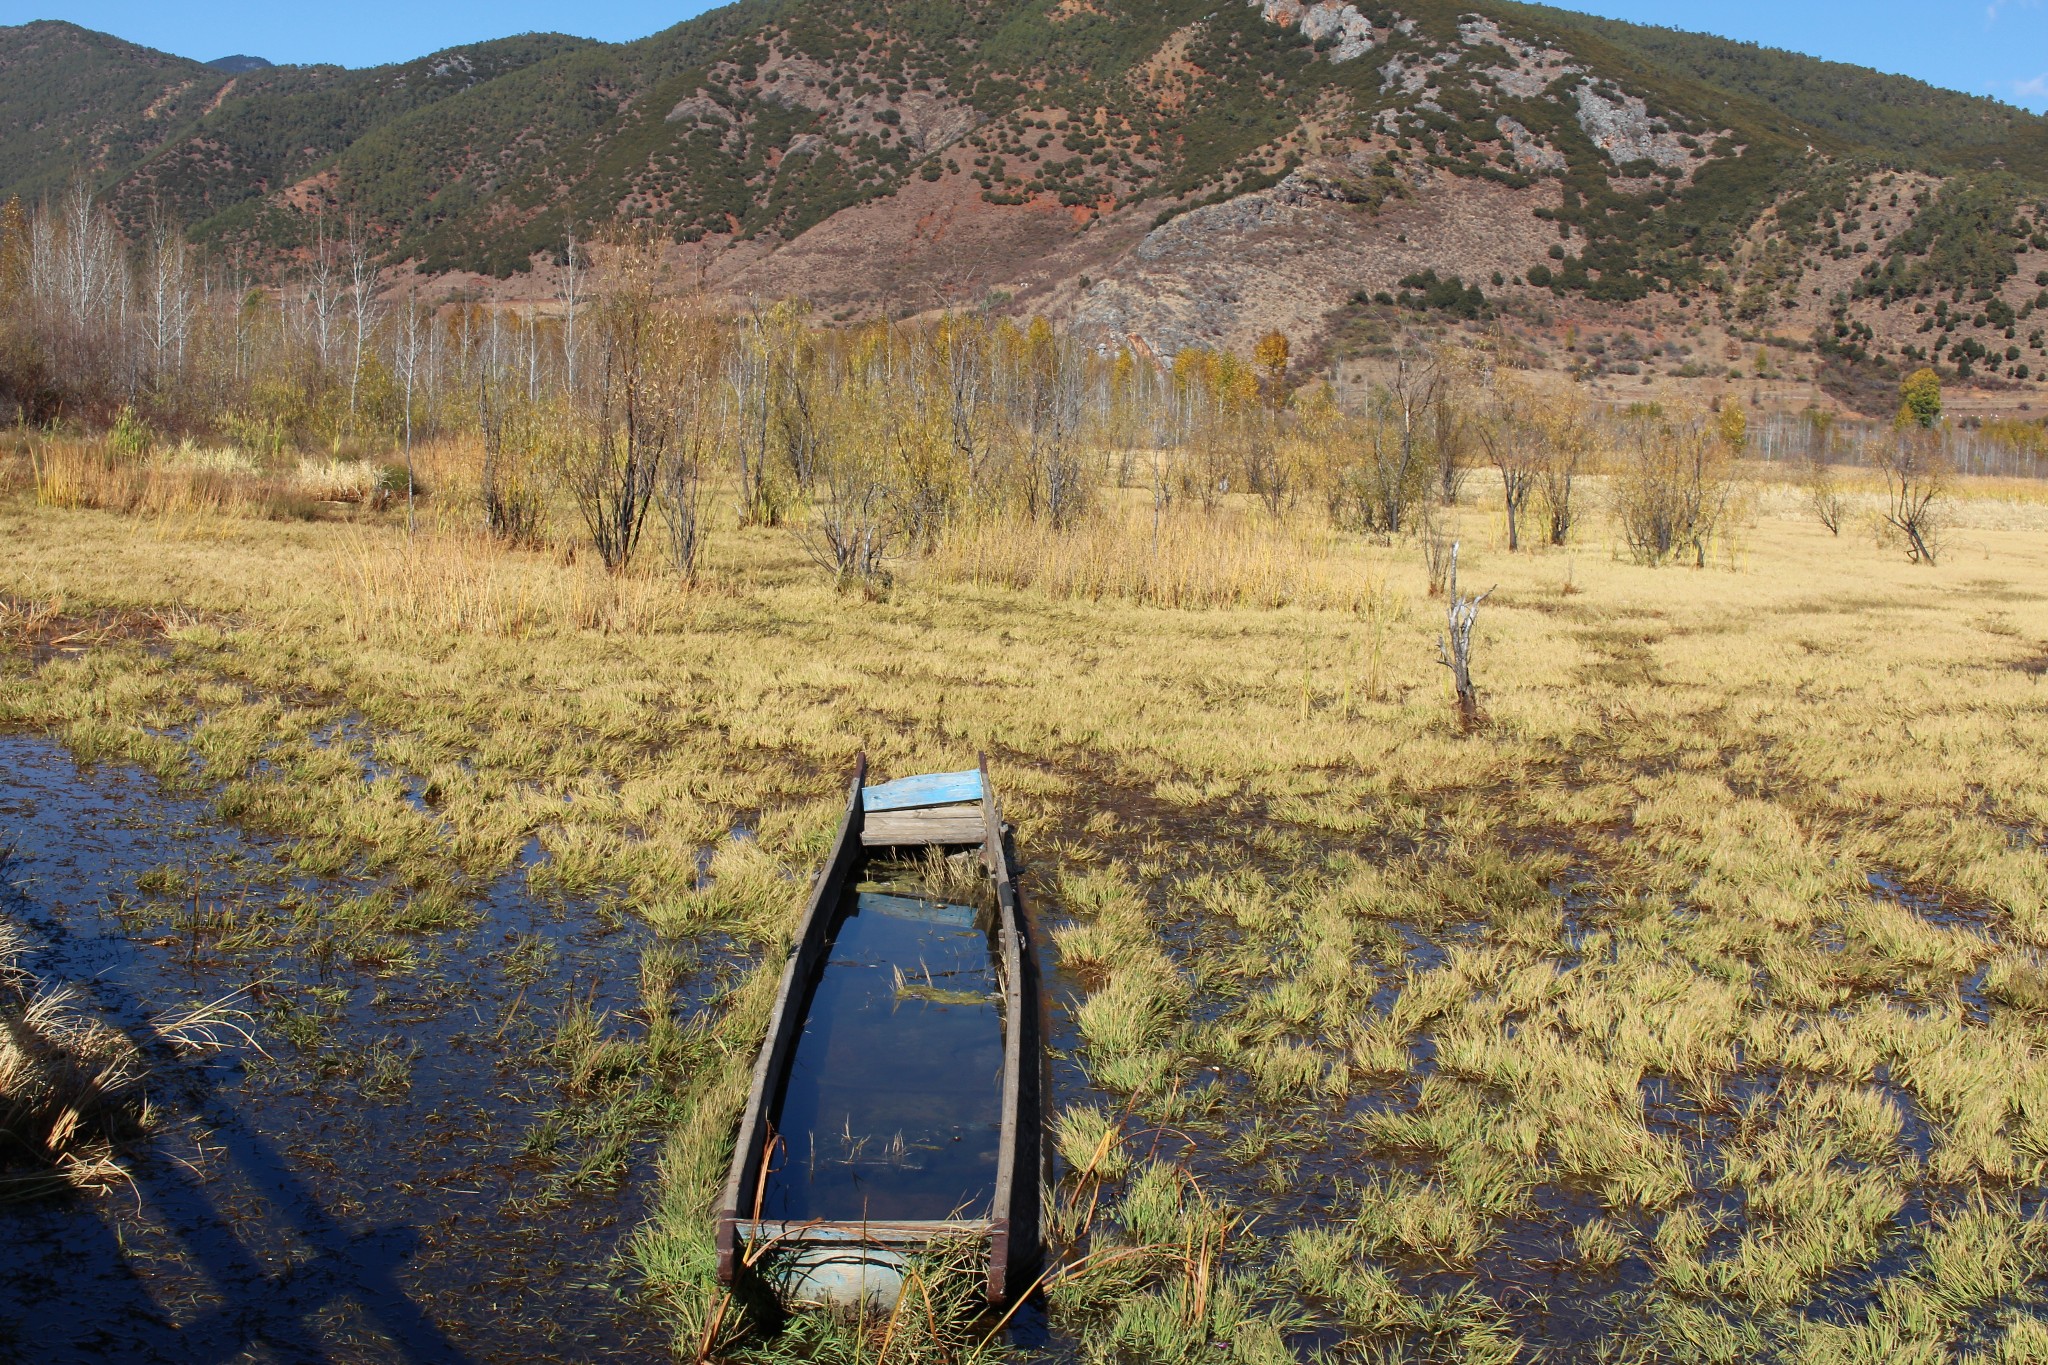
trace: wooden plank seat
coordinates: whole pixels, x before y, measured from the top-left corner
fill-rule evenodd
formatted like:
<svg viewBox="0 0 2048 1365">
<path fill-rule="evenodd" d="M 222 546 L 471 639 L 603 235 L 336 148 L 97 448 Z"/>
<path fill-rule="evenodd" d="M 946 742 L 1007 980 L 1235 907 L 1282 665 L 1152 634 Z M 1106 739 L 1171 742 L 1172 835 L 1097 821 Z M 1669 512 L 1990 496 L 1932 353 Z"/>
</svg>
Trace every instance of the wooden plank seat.
<svg viewBox="0 0 2048 1365">
<path fill-rule="evenodd" d="M 870 811 L 866 814 L 861 836 L 864 846 L 974 845 L 982 843 L 987 831 L 985 815 L 981 801 L 897 810 Z"/>
</svg>

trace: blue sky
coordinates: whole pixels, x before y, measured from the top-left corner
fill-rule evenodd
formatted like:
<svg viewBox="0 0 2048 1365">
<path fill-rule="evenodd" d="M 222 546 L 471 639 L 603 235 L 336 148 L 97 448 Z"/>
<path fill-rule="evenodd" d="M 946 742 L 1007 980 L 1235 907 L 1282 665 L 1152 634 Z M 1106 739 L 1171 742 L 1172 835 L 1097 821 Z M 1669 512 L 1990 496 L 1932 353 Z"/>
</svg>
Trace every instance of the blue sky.
<svg viewBox="0 0 2048 1365">
<path fill-rule="evenodd" d="M 355 67 L 411 58 L 453 44 L 528 30 L 559 30 L 607 40 L 639 38 L 711 7 L 699 0 L 654 4 L 633 0 L 586 0 L 570 5 L 511 1 L 362 0 L 334 6 L 273 0 L 0 0 L 0 24 L 59 17 L 145 44 L 203 60 L 237 52 L 292 62 L 335 61 Z M 1621 18 L 1711 32 L 1919 77 L 1934 84 L 2000 98 L 2039 111 L 2048 110 L 2048 5 L 2042 0 L 1863 0 L 1778 0 L 1720 4 L 1671 0 L 1582 0 L 1570 6 Z"/>
</svg>

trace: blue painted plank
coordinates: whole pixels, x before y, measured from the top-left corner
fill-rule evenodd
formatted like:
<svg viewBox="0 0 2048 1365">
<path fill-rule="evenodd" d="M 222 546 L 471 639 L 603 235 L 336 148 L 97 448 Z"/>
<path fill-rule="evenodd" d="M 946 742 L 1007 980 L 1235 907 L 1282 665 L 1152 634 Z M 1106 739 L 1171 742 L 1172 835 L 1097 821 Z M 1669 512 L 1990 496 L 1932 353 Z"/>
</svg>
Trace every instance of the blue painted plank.
<svg viewBox="0 0 2048 1365">
<path fill-rule="evenodd" d="M 930 806 L 979 801 L 984 798 L 979 769 L 960 772 L 912 776 L 862 789 L 863 808 L 868 811 L 906 810 Z"/>
<path fill-rule="evenodd" d="M 925 899 L 896 896 L 883 893 L 861 892 L 857 894 L 857 912 L 878 914 L 890 918 L 942 924 L 962 928 L 974 928 L 978 914 L 974 909 Z"/>
</svg>

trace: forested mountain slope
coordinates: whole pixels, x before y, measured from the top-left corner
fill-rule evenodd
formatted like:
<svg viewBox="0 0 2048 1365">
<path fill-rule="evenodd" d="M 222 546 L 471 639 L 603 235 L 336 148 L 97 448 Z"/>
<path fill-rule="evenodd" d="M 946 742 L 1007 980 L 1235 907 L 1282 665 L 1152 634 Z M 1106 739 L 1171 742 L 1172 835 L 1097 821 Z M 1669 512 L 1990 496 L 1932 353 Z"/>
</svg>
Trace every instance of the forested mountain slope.
<svg viewBox="0 0 2048 1365">
<path fill-rule="evenodd" d="M 389 262 L 434 276 L 539 277 L 504 289 L 544 297 L 567 238 L 637 227 L 667 239 L 698 282 L 736 294 L 801 294 L 837 318 L 994 300 L 1176 345 L 1237 341 L 1269 324 L 1337 338 L 1363 308 L 1409 305 L 1470 317 L 1521 301 L 1637 313 L 1696 303 L 1730 328 L 1818 337 L 1832 364 L 1909 360 L 1926 317 L 1892 306 L 1947 290 L 1989 338 L 2025 321 L 2048 123 L 2017 108 L 1794 54 L 1526 5 L 1256 0 L 745 0 L 637 42 L 613 45 L 529 34 L 381 68 L 278 67 L 232 75 L 56 23 L 0 31 L 0 191 L 37 195 L 87 175 L 133 231 L 154 211 L 260 268 L 285 269 L 315 234 L 357 223 Z M 2014 362 L 1987 344 L 1978 368 Z"/>
</svg>

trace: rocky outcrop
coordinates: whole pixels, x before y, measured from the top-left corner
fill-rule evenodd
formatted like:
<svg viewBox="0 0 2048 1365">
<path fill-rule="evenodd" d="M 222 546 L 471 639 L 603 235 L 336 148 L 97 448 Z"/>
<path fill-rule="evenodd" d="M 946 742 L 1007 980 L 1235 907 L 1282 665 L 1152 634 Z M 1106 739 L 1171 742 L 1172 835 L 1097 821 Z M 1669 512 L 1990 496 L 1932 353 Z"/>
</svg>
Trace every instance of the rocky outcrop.
<svg viewBox="0 0 2048 1365">
<path fill-rule="evenodd" d="M 1192 345 L 1246 348 L 1262 333 L 1276 327 L 1300 341 L 1326 333 L 1331 318 L 1355 292 L 1397 288 L 1400 278 L 1427 267 L 1477 280 L 1495 271 L 1512 274 L 1541 257 L 1552 230 L 1528 211 L 1533 204 L 1555 205 L 1558 193 L 1548 185 L 1518 190 L 1468 178 L 1434 175 L 1374 211 L 1354 201 L 1344 188 L 1370 161 L 1364 154 L 1302 168 L 1269 189 L 1184 214 L 1149 232 L 1126 255 L 1089 264 L 1090 283 L 1065 310 L 1079 331 L 1113 340 L 1137 332 L 1166 357 Z"/>
<path fill-rule="evenodd" d="M 1519 98 L 1537 98 L 1559 77 L 1584 73 L 1585 68 L 1573 61 L 1570 54 L 1559 49 L 1523 42 L 1505 35 L 1493 21 L 1472 17 L 1460 24 L 1461 37 L 1467 47 L 1492 46 L 1506 54 L 1506 60 L 1481 71 L 1503 94 Z"/>
<path fill-rule="evenodd" d="M 669 123 L 686 122 L 732 124 L 734 119 L 732 114 L 700 88 L 696 93 L 677 102 L 665 116 L 665 121 Z"/>
<path fill-rule="evenodd" d="M 1559 151 L 1539 139 L 1526 127 L 1514 118 L 1503 115 L 1496 120 L 1496 126 L 1509 143 L 1518 170 L 1525 172 L 1561 171 L 1567 168 L 1567 158 Z"/>
<path fill-rule="evenodd" d="M 1579 124 L 1592 142 L 1618 166 L 1647 160 L 1668 171 L 1681 171 L 1687 168 L 1698 153 L 1684 146 L 1663 120 L 1651 118 L 1642 99 L 1614 90 L 1604 93 L 1590 79 L 1579 86 L 1575 93 Z"/>
<path fill-rule="evenodd" d="M 1319 3 L 1305 3 L 1301 0 L 1248 0 L 1249 4 L 1259 6 L 1266 21 L 1285 27 L 1297 27 L 1306 37 L 1320 44 L 1327 43 L 1326 56 L 1331 63 L 1341 63 L 1365 55 L 1376 46 L 1378 39 L 1371 22 L 1352 5 L 1323 0 Z"/>
</svg>

